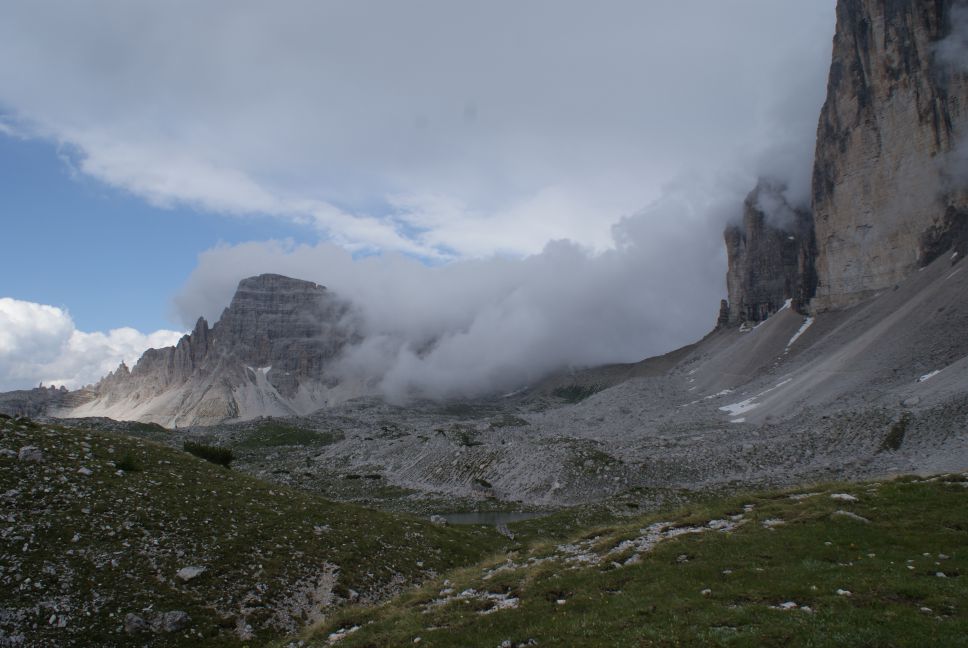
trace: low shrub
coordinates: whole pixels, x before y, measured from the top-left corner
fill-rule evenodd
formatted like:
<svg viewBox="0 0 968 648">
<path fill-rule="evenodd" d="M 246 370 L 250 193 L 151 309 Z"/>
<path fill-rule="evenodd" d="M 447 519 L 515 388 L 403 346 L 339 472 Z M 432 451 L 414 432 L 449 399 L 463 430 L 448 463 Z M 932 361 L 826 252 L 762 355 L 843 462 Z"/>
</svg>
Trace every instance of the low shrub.
<svg viewBox="0 0 968 648">
<path fill-rule="evenodd" d="M 598 385 L 585 385 L 573 384 L 571 385 L 556 388 L 552 391 L 552 395 L 562 399 L 569 403 L 577 403 L 604 389 Z"/>
<path fill-rule="evenodd" d="M 125 453 L 119 460 L 115 462 L 115 467 L 126 472 L 139 472 L 143 470 L 143 466 L 133 454 L 129 453 Z"/>
<path fill-rule="evenodd" d="M 182 448 L 187 452 L 212 463 L 226 467 L 228 467 L 234 458 L 231 449 L 194 442 L 186 441 Z"/>
</svg>

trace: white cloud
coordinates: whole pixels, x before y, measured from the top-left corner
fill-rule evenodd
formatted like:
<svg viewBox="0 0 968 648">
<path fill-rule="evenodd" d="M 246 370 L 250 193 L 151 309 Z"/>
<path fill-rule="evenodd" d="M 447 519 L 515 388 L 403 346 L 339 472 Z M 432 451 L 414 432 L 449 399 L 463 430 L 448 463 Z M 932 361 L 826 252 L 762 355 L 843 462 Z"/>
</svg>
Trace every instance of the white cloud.
<svg viewBox="0 0 968 648">
<path fill-rule="evenodd" d="M 370 3 L 285 2 L 132 3 L 112 0 L 5 3 L 0 9 L 0 104 L 19 132 L 69 144 L 80 171 L 160 204 L 185 203 L 230 214 L 267 213 L 310 223 L 347 248 L 395 250 L 431 258 L 484 257 L 494 253 L 535 254 L 549 241 L 564 238 L 599 250 L 610 244 L 609 227 L 659 196 L 661 187 L 690 167 L 703 172 L 741 164 L 751 174 L 764 167 L 793 187 L 809 186 L 809 164 L 833 32 L 834 0 L 718 0 L 653 3 L 634 0 L 458 3 L 441 0 Z"/>
<path fill-rule="evenodd" d="M 183 334 L 174 331 L 162 330 L 147 334 L 128 327 L 90 333 L 77 330 L 69 314 L 61 308 L 8 298 L 0 298 L 0 391 L 35 387 L 40 383 L 75 388 L 95 382 L 118 366 L 122 360 L 132 366 L 146 349 L 174 345 Z"/>
<path fill-rule="evenodd" d="M 949 14 L 950 26 L 950 33 L 936 45 L 936 54 L 940 63 L 944 66 L 949 66 L 952 70 L 964 73 L 968 71 L 968 3 L 964 0 L 956 0 Z"/>
<path fill-rule="evenodd" d="M 479 395 L 529 384 L 552 370 L 614 362 L 633 362 L 693 341 L 713 328 L 724 288 L 724 252 L 721 240 L 722 223 L 740 210 L 746 183 L 703 182 L 699 177 L 667 187 L 662 199 L 613 227 L 609 249 L 597 252 L 565 240 L 551 242 L 537 255 L 458 261 L 433 268 L 398 253 L 356 258 L 340 247 L 326 243 L 311 246 L 280 242 L 257 242 L 219 247 L 202 254 L 197 267 L 175 301 L 178 314 L 188 326 L 201 314 L 213 322 L 228 303 L 240 278 L 268 271 L 315 281 L 353 302 L 359 310 L 365 341 L 345 356 L 339 370 L 343 377 L 378 380 L 384 394 L 397 400 L 414 393 L 430 397 Z"/>
</svg>

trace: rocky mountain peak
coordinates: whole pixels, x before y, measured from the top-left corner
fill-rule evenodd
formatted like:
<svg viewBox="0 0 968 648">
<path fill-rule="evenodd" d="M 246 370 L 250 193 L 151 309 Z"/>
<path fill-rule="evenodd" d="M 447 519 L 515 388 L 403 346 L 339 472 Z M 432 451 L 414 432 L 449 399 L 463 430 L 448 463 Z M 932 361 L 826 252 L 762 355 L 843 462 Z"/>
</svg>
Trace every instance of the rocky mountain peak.
<svg viewBox="0 0 968 648">
<path fill-rule="evenodd" d="M 728 261 L 727 281 L 728 303 L 719 320 L 719 327 L 732 323 L 759 322 L 779 310 L 789 299 L 794 308 L 803 309 L 812 296 L 815 282 L 813 264 L 815 252 L 812 220 L 808 211 L 790 205 L 784 194 L 785 186 L 771 179 L 762 179 L 746 198 L 741 222 L 729 225 L 724 232 Z"/>
<path fill-rule="evenodd" d="M 346 346 L 359 340 L 349 303 L 316 283 L 274 274 L 263 274 L 241 280 L 231 302 L 214 325 L 199 317 L 191 333 L 182 337 L 174 347 L 147 350 L 130 373 L 125 365 L 95 385 L 93 400 L 75 409 L 74 415 L 97 415 L 155 421 L 166 425 L 210 422 L 259 416 L 304 413 L 325 405 L 336 382 L 328 371 Z"/>
</svg>

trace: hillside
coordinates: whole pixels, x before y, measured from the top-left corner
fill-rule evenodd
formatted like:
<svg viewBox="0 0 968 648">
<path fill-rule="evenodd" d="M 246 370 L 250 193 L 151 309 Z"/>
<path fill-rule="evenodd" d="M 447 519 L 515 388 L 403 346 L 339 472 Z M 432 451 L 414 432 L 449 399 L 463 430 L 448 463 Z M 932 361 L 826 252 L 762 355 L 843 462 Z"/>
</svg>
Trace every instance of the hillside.
<svg viewBox="0 0 968 648">
<path fill-rule="evenodd" d="M 351 647 L 393 647 L 416 644 L 434 647 L 580 646 L 584 647 L 697 645 L 782 646 L 963 646 L 968 645 L 968 585 L 964 576 L 968 567 L 968 473 L 922 479 L 910 478 L 868 483 L 815 485 L 791 491 L 751 493 L 725 500 L 713 500 L 644 517 L 622 525 L 588 530 L 566 542 L 522 545 L 504 558 L 450 573 L 386 605 L 349 607 L 318 628 L 308 645 Z M 511 528 L 525 532 L 529 522 Z"/>
<path fill-rule="evenodd" d="M 216 645 L 260 645 L 271 638 L 294 633 L 331 606 L 350 601 L 378 601 L 413 583 L 482 557 L 503 546 L 504 539 L 493 530 L 479 527 L 442 527 L 408 516 L 394 516 L 328 501 L 228 470 L 183 452 L 122 435 L 46 425 L 2 417 L 0 427 L 0 646 Z"/>
</svg>

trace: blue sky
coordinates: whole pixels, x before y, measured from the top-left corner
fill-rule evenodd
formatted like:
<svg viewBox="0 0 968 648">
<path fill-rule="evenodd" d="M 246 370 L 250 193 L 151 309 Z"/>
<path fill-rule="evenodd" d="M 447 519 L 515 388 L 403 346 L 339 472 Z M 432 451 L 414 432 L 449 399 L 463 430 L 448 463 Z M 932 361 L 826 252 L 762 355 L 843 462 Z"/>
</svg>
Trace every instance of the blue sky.
<svg viewBox="0 0 968 648">
<path fill-rule="evenodd" d="M 170 301 L 190 275 L 199 253 L 220 244 L 279 238 L 304 242 L 317 240 L 318 234 L 313 228 L 266 216 L 231 217 L 199 211 L 182 205 L 169 208 L 156 207 L 137 196 L 77 173 L 65 152 L 47 141 L 21 139 L 0 134 L 0 211 L 6 243 L 0 256 L 1 296 L 53 305 L 68 310 L 79 328 L 88 331 L 130 326 L 146 332 L 162 328 L 177 329 L 182 325 L 171 309 Z"/>
</svg>

